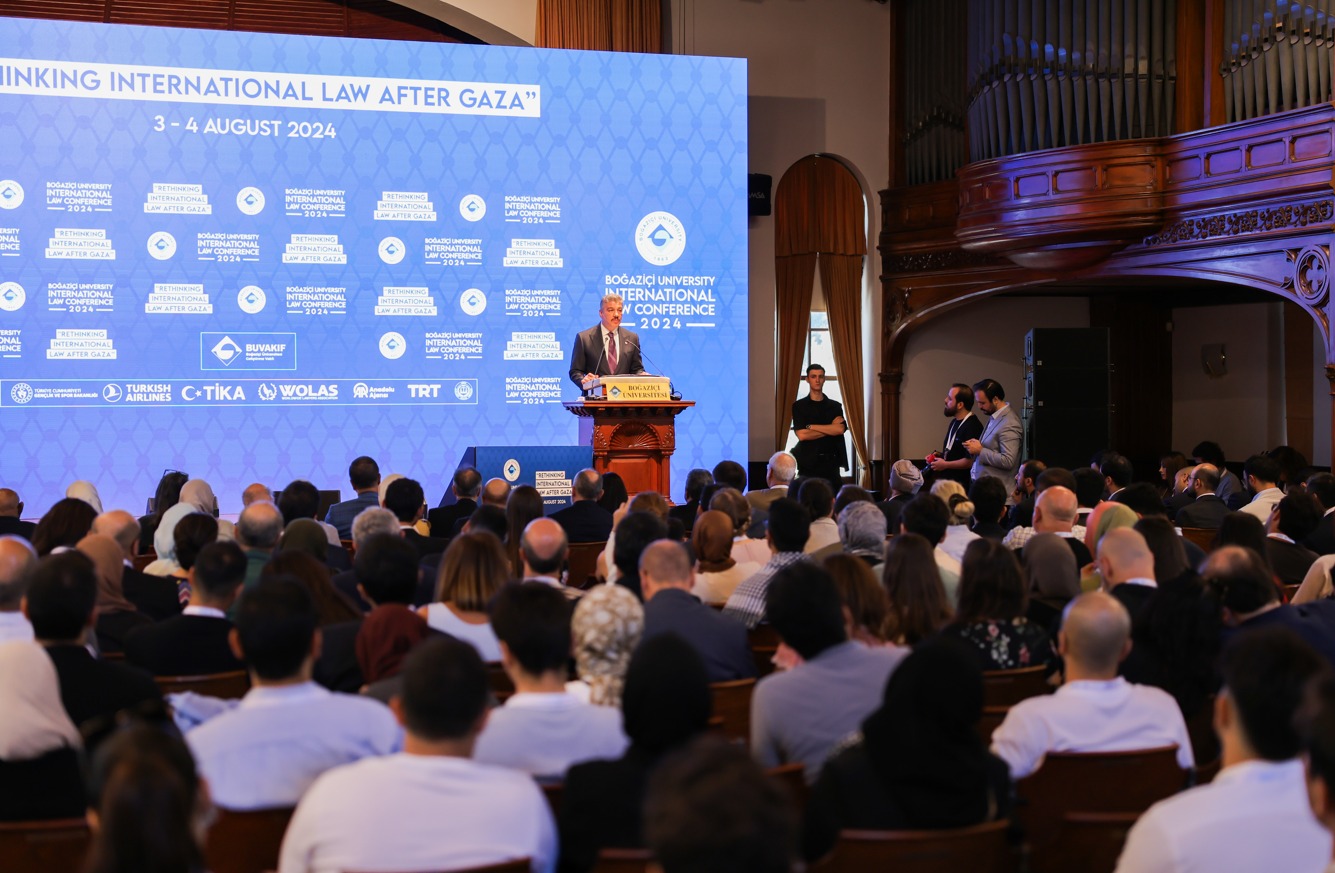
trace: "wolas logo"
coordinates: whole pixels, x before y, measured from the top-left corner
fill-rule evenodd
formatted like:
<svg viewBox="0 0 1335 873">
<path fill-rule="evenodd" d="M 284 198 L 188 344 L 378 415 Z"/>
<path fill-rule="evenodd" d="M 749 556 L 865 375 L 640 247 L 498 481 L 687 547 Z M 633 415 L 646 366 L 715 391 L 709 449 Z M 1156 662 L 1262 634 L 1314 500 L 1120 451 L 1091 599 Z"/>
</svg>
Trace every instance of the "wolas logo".
<svg viewBox="0 0 1335 873">
<path fill-rule="evenodd" d="M 297 384 L 283 383 L 278 385 L 279 395 L 284 401 L 295 400 L 317 400 L 330 401 L 337 400 L 339 396 L 339 386 L 335 384 Z"/>
</svg>

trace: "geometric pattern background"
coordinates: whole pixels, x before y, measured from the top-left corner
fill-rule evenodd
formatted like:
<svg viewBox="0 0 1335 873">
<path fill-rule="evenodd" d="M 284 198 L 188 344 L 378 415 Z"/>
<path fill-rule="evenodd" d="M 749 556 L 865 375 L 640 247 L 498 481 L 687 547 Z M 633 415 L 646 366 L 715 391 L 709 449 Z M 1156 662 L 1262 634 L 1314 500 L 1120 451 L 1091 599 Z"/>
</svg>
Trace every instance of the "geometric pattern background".
<svg viewBox="0 0 1335 873">
<path fill-rule="evenodd" d="M 713 277 L 714 317 L 652 319 L 629 305 L 624 324 L 641 335 L 648 370 L 667 374 L 695 408 L 679 417 L 672 475 L 679 500 L 687 469 L 747 456 L 746 68 L 741 60 L 267 35 L 5 19 L 0 24 L 7 58 L 415 79 L 537 84 L 542 94 L 540 118 L 498 117 L 21 96 L 0 91 L 1 178 L 23 186 L 23 204 L 0 212 L 0 236 L 17 229 L 20 251 L 0 259 L 0 282 L 21 285 L 27 298 L 17 310 L 0 305 L 0 342 L 17 330 L 22 352 L 0 359 L 0 485 L 17 488 L 34 515 L 45 510 L 74 478 L 93 480 L 107 505 L 137 509 L 167 467 L 212 482 L 225 512 L 240 511 L 240 489 L 253 480 L 277 486 L 299 477 L 347 491 L 346 464 L 359 453 L 375 456 L 383 470 L 419 477 L 434 501 L 468 445 L 575 445 L 578 421 L 556 402 L 505 403 L 506 379 L 560 378 L 562 400 L 579 396 L 565 374 L 574 333 L 593 324 L 609 277 Z M 201 334 L 295 334 L 295 369 L 234 371 L 201 354 Z M 641 257 L 634 238 L 641 218 L 660 209 L 681 219 L 687 245 L 677 262 L 659 268 Z M 57 228 L 105 230 L 116 260 L 47 260 L 45 251 Z M 114 361 L 47 359 L 57 329 L 104 330 L 118 352 Z M 110 184 L 111 212 L 50 211 L 46 204 L 47 184 L 72 182 Z M 143 207 L 155 183 L 200 185 L 212 208 L 210 215 L 150 214 Z M 212 314 L 145 314 L 149 294 L 162 282 L 203 285 Z M 111 283 L 112 311 L 49 311 L 49 283 Z M 256 261 L 200 261 L 195 244 L 199 233 L 256 233 L 261 241 Z M 428 221 L 372 221 L 372 214 L 385 191 L 427 192 L 437 215 Z M 284 264 L 283 253 L 295 234 L 336 235 L 347 264 Z M 287 215 L 283 201 L 287 187 L 344 190 L 344 216 Z M 431 317 L 374 315 L 377 298 L 390 286 L 427 288 L 438 311 Z M 287 286 L 346 287 L 345 315 L 289 313 Z M 481 239 L 481 265 L 459 266 L 425 264 L 424 241 L 432 237 Z M 505 221 L 506 196 L 560 197 L 560 222 L 530 225 Z M 513 239 L 551 239 L 563 262 L 559 269 L 503 266 Z M 171 383 L 172 402 L 137 406 L 97 398 L 106 387 L 131 381 Z M 506 360 L 505 350 L 516 332 L 553 333 L 562 350 L 562 360 Z M 505 312 L 506 289 L 557 290 L 560 313 L 525 318 Z M 480 333 L 480 358 L 428 359 L 426 334 Z M 271 402 L 257 392 L 278 385 L 340 386 L 338 405 Z M 278 121 L 279 135 L 203 134 L 208 120 Z M 83 386 L 93 397 L 70 406 L 29 399 L 22 388 Z M 243 387 L 247 401 L 187 402 L 180 391 L 214 385 Z M 355 381 L 399 386 L 396 406 L 350 395 Z M 334 138 L 288 138 L 287 122 L 334 124 Z M 164 231 L 176 239 L 176 254 L 162 261 L 149 255 L 149 238 Z M 248 216 L 236 196 L 249 186 L 264 194 L 264 210 Z M 264 309 L 247 313 L 237 296 L 248 285 L 265 291 Z M 377 249 L 388 235 L 403 240 L 406 256 L 387 264 Z M 487 212 L 475 223 L 460 214 L 466 196 L 480 195 Z M 388 358 L 379 348 L 387 331 L 402 335 L 407 352 Z M 442 385 L 435 398 L 404 398 L 407 383 Z M 468 288 L 483 292 L 485 309 L 465 299 Z"/>
</svg>

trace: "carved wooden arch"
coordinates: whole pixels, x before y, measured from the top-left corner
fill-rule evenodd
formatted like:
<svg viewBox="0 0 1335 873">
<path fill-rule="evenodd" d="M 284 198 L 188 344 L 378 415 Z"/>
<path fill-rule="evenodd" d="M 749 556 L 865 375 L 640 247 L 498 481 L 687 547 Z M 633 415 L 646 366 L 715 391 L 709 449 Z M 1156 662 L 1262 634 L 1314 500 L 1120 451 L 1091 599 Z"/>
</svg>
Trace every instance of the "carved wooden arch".
<svg viewBox="0 0 1335 873">
<path fill-rule="evenodd" d="M 977 300 L 1020 289 L 1093 282 L 1091 293 L 1107 281 L 1177 278 L 1248 287 L 1294 302 L 1312 316 L 1325 339 L 1325 374 L 1335 387 L 1335 305 L 1331 294 L 1330 249 L 1335 220 L 1335 106 L 1321 106 L 1174 137 L 1053 150 L 967 166 L 954 182 L 883 192 L 882 275 L 885 320 L 882 337 L 883 458 L 899 456 L 899 392 L 908 337 L 922 324 Z"/>
</svg>

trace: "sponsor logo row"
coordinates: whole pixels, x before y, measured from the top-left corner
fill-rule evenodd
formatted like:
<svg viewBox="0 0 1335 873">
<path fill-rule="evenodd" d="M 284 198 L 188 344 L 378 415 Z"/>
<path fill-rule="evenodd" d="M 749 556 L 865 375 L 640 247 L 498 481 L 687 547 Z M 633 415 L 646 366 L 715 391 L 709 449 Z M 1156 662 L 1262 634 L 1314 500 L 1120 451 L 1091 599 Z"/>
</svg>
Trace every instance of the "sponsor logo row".
<svg viewBox="0 0 1335 873">
<path fill-rule="evenodd" d="M 221 381 L 177 380 L 147 380 L 108 382 L 93 380 L 44 380 L 10 381 L 0 383 L 0 406 L 108 407 L 125 405 L 177 406 L 356 405 L 477 405 L 477 379 L 429 381 L 406 380 L 254 380 Z"/>
</svg>

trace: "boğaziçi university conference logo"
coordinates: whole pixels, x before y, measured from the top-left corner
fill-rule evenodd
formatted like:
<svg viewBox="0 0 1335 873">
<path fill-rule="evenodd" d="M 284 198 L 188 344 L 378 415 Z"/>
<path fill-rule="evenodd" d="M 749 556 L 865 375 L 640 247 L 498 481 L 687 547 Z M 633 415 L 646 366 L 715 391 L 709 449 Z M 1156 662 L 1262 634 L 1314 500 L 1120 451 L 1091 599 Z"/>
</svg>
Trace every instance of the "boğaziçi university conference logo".
<svg viewBox="0 0 1335 873">
<path fill-rule="evenodd" d="M 641 256 L 650 263 L 659 266 L 663 266 L 673 263 L 683 254 L 686 243 L 686 233 L 684 227 L 678 218 L 670 213 L 662 211 L 648 213 L 638 224 L 635 234 L 635 244 Z"/>
<path fill-rule="evenodd" d="M 18 404 L 25 404 L 33 399 L 33 391 L 30 385 L 23 382 L 12 385 L 10 393 L 11 399 Z"/>
<path fill-rule="evenodd" d="M 395 360 L 402 357 L 407 349 L 406 341 L 402 334 L 395 331 L 390 331 L 382 335 L 379 342 L 379 349 L 383 357 L 391 360 Z"/>
<path fill-rule="evenodd" d="M 230 337 L 225 336 L 211 349 L 211 353 L 222 363 L 226 366 L 230 366 L 241 354 L 242 350 L 238 344 L 233 341 Z"/>
<path fill-rule="evenodd" d="M 264 193 L 255 187 L 244 187 L 237 193 L 236 204 L 238 208 L 244 214 L 252 216 L 261 212 L 265 205 Z"/>
<path fill-rule="evenodd" d="M 23 203 L 25 194 L 23 187 L 17 181 L 6 179 L 0 181 L 0 209 L 15 209 Z"/>
<path fill-rule="evenodd" d="M 504 463 L 503 470 L 503 474 L 505 479 L 510 482 L 516 481 L 520 475 L 521 469 L 519 462 L 515 459 L 511 458 Z"/>
</svg>

